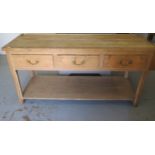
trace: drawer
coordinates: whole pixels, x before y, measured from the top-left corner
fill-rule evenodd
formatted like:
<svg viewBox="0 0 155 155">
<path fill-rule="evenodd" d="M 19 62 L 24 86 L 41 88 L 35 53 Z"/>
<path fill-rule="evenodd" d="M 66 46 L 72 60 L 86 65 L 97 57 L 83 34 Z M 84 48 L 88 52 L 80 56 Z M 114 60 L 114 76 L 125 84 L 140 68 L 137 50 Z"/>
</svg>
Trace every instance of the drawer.
<svg viewBox="0 0 155 155">
<path fill-rule="evenodd" d="M 136 70 L 140 69 L 141 70 L 145 69 L 148 65 L 149 56 L 145 55 L 104 55 L 103 58 L 103 67 L 110 68 L 123 69 Z"/>
<path fill-rule="evenodd" d="M 47 69 L 53 66 L 53 56 L 51 55 L 12 55 L 12 60 L 15 68 L 25 68 L 32 69 L 47 68 Z"/>
<path fill-rule="evenodd" d="M 98 55 L 57 55 L 55 60 L 55 64 L 57 68 L 64 69 L 94 69 L 99 67 L 100 61 L 100 56 Z"/>
</svg>

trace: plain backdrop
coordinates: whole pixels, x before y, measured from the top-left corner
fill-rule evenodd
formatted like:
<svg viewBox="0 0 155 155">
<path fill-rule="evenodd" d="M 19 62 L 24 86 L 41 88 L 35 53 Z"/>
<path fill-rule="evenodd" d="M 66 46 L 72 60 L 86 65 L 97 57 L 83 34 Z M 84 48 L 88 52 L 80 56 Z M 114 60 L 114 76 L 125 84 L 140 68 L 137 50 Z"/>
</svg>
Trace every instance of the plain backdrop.
<svg viewBox="0 0 155 155">
<path fill-rule="evenodd" d="M 2 47 L 4 46 L 13 39 L 17 37 L 17 36 L 21 34 L 19 33 L 0 33 L 0 54 L 4 54 L 3 50 L 2 52 Z"/>
</svg>

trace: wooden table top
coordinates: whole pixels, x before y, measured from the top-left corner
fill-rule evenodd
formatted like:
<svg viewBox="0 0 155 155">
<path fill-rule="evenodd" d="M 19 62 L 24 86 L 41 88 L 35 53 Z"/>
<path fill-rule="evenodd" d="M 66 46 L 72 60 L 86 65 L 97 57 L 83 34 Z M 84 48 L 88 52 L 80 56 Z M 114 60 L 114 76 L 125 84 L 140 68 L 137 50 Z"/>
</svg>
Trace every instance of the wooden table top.
<svg viewBox="0 0 155 155">
<path fill-rule="evenodd" d="M 131 48 L 129 47 L 136 48 L 155 48 L 155 46 L 151 43 L 147 41 L 144 37 L 138 35 L 132 34 L 22 34 L 15 39 L 4 47 L 3 48 L 4 51 L 8 51 L 12 48 L 117 48 L 115 47 L 122 48 Z"/>
</svg>

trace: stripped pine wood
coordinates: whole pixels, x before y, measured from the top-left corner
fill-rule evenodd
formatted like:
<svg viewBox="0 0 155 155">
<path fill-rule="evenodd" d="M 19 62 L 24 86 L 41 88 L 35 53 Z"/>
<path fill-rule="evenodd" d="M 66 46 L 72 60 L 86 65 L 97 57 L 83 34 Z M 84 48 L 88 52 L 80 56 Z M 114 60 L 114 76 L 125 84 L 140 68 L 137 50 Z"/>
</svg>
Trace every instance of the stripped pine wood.
<svg viewBox="0 0 155 155">
<path fill-rule="evenodd" d="M 33 78 L 32 78 L 24 93 L 24 98 L 27 99 L 64 99 L 85 100 L 133 100 L 133 91 L 131 87 L 130 82 L 126 79 L 122 77 L 94 77 L 66 76 L 65 77 L 59 76 L 50 76 L 52 77 L 46 76 L 37 76 Z"/>
<path fill-rule="evenodd" d="M 133 105 L 137 105 L 143 88 L 144 82 L 150 66 L 155 50 L 155 46 L 142 37 L 134 34 L 22 34 L 5 46 L 3 48 L 7 55 L 13 77 L 15 82 L 17 92 L 20 102 L 24 101 L 24 99 L 82 99 L 122 100 L 133 100 Z M 74 71 L 102 71 L 106 70 L 111 71 L 121 71 L 125 72 L 124 77 L 110 77 L 106 78 L 100 77 L 40 77 L 34 74 L 32 79 L 23 93 L 18 74 L 18 70 L 23 70 L 38 71 L 67 71 L 65 70 Z M 138 71 L 142 72 L 137 88 L 134 95 L 130 83 L 129 85 L 128 75 L 129 71 Z"/>
<path fill-rule="evenodd" d="M 103 34 L 98 35 L 88 34 L 45 34 L 39 35 L 29 34 L 25 34 L 18 37 L 13 41 L 3 48 L 96 48 L 115 47 L 133 47 L 154 48 L 154 45 L 152 45 L 142 37 L 141 37 L 137 35 L 123 34 L 125 35 L 117 34 L 111 34 L 107 35 Z"/>
</svg>

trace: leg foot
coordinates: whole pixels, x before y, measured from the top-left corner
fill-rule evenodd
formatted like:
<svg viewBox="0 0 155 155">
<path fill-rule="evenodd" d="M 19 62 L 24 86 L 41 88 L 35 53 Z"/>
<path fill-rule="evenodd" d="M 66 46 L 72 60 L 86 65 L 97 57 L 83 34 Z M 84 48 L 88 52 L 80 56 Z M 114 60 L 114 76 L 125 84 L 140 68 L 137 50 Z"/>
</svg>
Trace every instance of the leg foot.
<svg viewBox="0 0 155 155">
<path fill-rule="evenodd" d="M 132 103 L 134 107 L 137 107 L 138 105 L 138 98 L 136 97 L 134 98 Z"/>
<path fill-rule="evenodd" d="M 138 107 L 138 103 L 137 102 L 133 102 L 133 106 L 136 107 Z"/>
<path fill-rule="evenodd" d="M 22 98 L 23 99 L 19 99 L 19 103 L 22 104 L 23 104 L 25 100 Z"/>
</svg>

